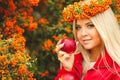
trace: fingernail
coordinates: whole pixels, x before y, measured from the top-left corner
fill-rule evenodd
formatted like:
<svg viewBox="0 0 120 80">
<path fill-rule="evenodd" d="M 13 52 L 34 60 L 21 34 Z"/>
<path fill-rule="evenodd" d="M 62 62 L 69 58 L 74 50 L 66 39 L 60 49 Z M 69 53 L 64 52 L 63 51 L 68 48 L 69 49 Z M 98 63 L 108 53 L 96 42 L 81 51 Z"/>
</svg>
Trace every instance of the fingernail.
<svg viewBox="0 0 120 80">
<path fill-rule="evenodd" d="M 64 46 L 64 43 L 60 44 L 63 46 Z"/>
</svg>

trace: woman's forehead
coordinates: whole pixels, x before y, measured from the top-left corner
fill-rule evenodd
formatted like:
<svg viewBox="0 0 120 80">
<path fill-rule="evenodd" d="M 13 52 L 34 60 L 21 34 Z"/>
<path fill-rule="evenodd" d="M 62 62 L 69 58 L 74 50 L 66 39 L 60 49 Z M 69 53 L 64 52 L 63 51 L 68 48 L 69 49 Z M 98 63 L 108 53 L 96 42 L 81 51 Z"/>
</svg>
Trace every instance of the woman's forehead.
<svg viewBox="0 0 120 80">
<path fill-rule="evenodd" d="M 77 21 L 76 19 L 76 24 L 84 24 L 91 23 L 93 22 L 89 19 L 78 19 Z"/>
</svg>

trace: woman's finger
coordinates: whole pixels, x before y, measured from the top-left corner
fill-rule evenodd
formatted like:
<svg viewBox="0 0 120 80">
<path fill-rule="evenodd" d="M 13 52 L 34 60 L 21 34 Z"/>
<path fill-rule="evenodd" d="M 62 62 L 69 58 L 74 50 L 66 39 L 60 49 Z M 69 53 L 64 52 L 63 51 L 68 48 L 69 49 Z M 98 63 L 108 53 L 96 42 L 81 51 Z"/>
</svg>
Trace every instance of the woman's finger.
<svg viewBox="0 0 120 80">
<path fill-rule="evenodd" d="M 64 45 L 64 43 L 61 44 L 57 45 L 56 46 L 56 51 L 58 54 L 60 50 Z"/>
<path fill-rule="evenodd" d="M 61 42 L 61 41 L 60 39 L 57 44 L 58 46 Z"/>
<path fill-rule="evenodd" d="M 70 58 L 71 55 L 72 57 L 72 55 L 62 51 L 59 51 L 58 58 L 58 60 L 62 62 L 63 61 Z"/>
<path fill-rule="evenodd" d="M 58 55 L 58 58 L 60 58 L 64 56 L 65 52 L 64 52 L 60 50 L 57 55 Z"/>
</svg>

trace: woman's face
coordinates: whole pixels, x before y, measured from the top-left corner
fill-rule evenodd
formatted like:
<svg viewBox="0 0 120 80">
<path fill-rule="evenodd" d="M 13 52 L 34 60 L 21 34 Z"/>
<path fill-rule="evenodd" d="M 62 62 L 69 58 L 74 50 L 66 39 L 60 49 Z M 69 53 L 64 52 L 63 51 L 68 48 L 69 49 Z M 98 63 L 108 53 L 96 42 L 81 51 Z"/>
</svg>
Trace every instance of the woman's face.
<svg viewBox="0 0 120 80">
<path fill-rule="evenodd" d="M 97 48 L 101 48 L 102 44 L 102 40 L 100 36 L 93 23 L 88 19 L 83 19 L 81 20 L 77 20 L 76 27 L 75 26 L 76 31 L 75 29 L 76 32 L 76 36 L 78 40 L 83 47 L 88 50 L 91 50 Z"/>
</svg>

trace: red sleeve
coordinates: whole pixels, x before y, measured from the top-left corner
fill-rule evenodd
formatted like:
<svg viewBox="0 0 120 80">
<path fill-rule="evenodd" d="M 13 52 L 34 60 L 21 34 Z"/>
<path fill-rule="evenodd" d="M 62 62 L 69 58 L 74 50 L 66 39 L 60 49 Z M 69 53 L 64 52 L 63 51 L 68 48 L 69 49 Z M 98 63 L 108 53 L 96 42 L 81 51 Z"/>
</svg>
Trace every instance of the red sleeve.
<svg viewBox="0 0 120 80">
<path fill-rule="evenodd" d="M 74 80 L 80 80 L 82 73 L 82 61 L 83 59 L 81 54 L 76 54 L 75 57 L 74 64 L 72 70 L 70 71 L 65 70 L 63 67 L 60 69 L 57 75 L 54 80 L 60 80 L 58 79 L 62 77 L 62 76 L 67 74 L 68 75 L 69 74 L 73 76 L 73 77 L 77 79 Z"/>
<path fill-rule="evenodd" d="M 120 80 L 120 67 L 116 62 L 114 66 L 115 70 L 116 71 L 118 72 L 115 72 L 114 76 L 113 76 L 112 80 Z"/>
<path fill-rule="evenodd" d="M 114 76 L 113 80 L 120 80 L 120 74 L 119 74 L 115 76 Z"/>
</svg>

